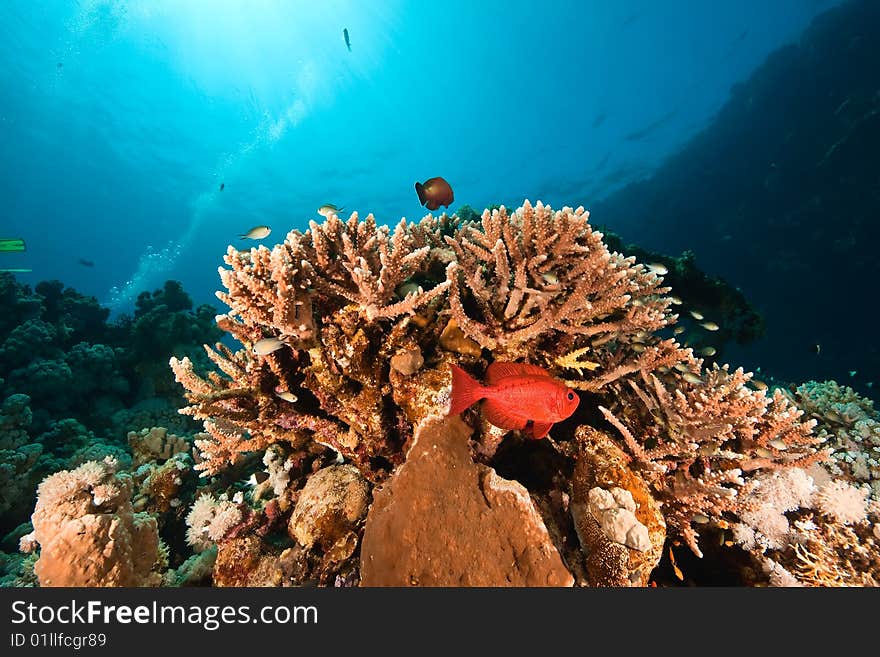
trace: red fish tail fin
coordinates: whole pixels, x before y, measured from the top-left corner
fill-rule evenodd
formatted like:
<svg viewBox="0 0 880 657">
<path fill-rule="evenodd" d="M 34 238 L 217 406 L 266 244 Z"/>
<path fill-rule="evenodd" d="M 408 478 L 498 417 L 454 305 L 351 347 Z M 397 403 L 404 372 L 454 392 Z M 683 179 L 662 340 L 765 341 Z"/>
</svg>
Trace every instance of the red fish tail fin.
<svg viewBox="0 0 880 657">
<path fill-rule="evenodd" d="M 479 382 L 458 366 L 451 364 L 452 376 L 452 384 L 450 410 L 449 415 L 458 415 L 485 396 L 484 388 Z"/>
</svg>

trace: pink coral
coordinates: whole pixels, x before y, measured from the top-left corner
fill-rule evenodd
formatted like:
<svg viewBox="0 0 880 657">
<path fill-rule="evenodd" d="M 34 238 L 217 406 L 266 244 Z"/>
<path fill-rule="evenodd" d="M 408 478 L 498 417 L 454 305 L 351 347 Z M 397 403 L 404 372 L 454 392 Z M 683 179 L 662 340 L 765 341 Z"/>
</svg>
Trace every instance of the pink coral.
<svg viewBox="0 0 880 657">
<path fill-rule="evenodd" d="M 692 522 L 694 515 L 698 514 L 718 523 L 725 512 L 740 513 L 747 509 L 739 495 L 749 472 L 790 467 L 805 467 L 828 456 L 815 448 L 819 440 L 812 432 L 815 420 L 802 420 L 803 413 L 779 390 L 769 397 L 764 390 L 755 390 L 746 386 L 753 376 L 740 369 L 730 372 L 727 366 L 701 371 L 702 362 L 690 356 L 681 369 L 691 373 L 700 372 L 700 376 L 690 381 L 670 371 L 661 379 L 656 374 L 641 373 L 641 384 L 632 378 L 615 386 L 614 411 L 600 406 L 605 416 L 620 432 L 637 463 L 648 472 L 666 507 L 665 514 L 670 528 L 682 536 L 695 554 L 702 555 L 698 545 L 698 534 Z"/>
</svg>

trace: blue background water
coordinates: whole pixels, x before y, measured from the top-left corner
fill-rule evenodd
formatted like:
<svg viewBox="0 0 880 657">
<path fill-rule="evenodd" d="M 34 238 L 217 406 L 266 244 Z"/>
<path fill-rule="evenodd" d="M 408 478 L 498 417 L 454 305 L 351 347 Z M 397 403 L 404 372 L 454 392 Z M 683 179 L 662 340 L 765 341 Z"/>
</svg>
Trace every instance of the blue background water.
<svg viewBox="0 0 880 657">
<path fill-rule="evenodd" d="M 28 242 L 27 254 L 6 257 L 2 266 L 33 268 L 26 283 L 56 277 L 120 311 L 128 310 L 139 291 L 158 287 L 166 278 L 178 278 L 198 302 L 212 302 L 222 255 L 240 233 L 257 224 L 271 225 L 270 246 L 292 228 L 305 228 L 319 205 L 328 201 L 388 223 L 423 216 L 412 183 L 441 174 L 454 185 L 456 203 L 480 208 L 495 202 L 518 205 L 525 198 L 588 208 L 626 183 L 646 175 L 709 122 L 727 98 L 731 85 L 746 78 L 773 49 L 796 39 L 816 14 L 837 3 L 830 0 L 500 2 L 194 0 L 45 2 L 6 0 L 0 6 L 0 226 L 5 236 L 23 236 Z M 346 51 L 342 29 L 350 31 L 352 51 Z"/>
</svg>

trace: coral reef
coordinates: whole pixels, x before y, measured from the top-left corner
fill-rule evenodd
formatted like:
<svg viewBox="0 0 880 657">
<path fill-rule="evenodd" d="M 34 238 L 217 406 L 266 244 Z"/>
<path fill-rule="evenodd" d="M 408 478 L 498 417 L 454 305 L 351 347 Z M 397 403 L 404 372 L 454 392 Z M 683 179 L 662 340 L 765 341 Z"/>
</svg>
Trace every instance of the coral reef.
<svg viewBox="0 0 880 657">
<path fill-rule="evenodd" d="M 28 397 L 13 397 L 3 416 L 13 451 L 34 443 L 41 465 L 13 471 L 27 480 L 44 467 L 79 467 L 50 476 L 41 486 L 32 534 L 16 529 L 24 548 L 41 551 L 34 572 L 40 583 L 250 586 L 456 585 L 639 586 L 695 581 L 699 563 L 724 563 L 731 576 L 752 584 L 873 584 L 877 579 L 876 416 L 871 403 L 832 383 L 769 389 L 743 369 L 706 362 L 676 340 L 675 300 L 659 271 L 610 249 L 583 210 L 526 204 L 511 213 L 503 206 L 464 218 L 442 215 L 388 228 L 354 214 L 291 232 L 274 248 L 229 249 L 220 272 L 228 312 L 213 319 L 240 347 L 217 341 L 203 349 L 211 370 L 181 351 L 168 360 L 187 402 L 179 413 L 205 425 L 199 435 L 151 422 L 127 432 L 128 445 L 107 446 L 76 418 L 51 418 L 34 442 L 26 434 Z M 520 361 L 540 366 L 580 394 L 578 410 L 541 440 L 491 425 L 476 405 L 458 417 L 449 417 L 451 364 L 480 375 L 492 362 Z M 139 299 L 140 325 L 175 330 L 173 317 L 191 307 L 177 285 Z M 146 400 L 129 412 L 116 411 L 118 426 L 165 416 L 168 406 Z M 76 346 L 45 356 L 62 363 L 109 351 Z M 59 549 L 79 565 L 93 549 L 103 550 L 92 570 L 77 566 L 60 573 Z M 10 577 L 28 580 L 25 562 L 10 565 Z M 203 311 L 195 323 L 205 335 Z"/>
<path fill-rule="evenodd" d="M 283 346 L 263 356 L 248 349 L 234 353 L 222 343 L 206 352 L 226 376 L 198 377 L 189 358 L 170 360 L 177 379 L 188 391 L 189 407 L 183 411 L 202 421 L 213 438 L 196 443 L 204 458 L 199 468 L 211 474 L 232 463 L 242 451 L 262 450 L 280 441 L 296 448 L 313 441 L 328 445 L 371 473 L 370 459 L 393 463 L 399 458 L 403 435 L 393 439 L 403 419 L 389 403 L 388 358 L 428 337 L 425 320 L 413 320 L 417 309 L 430 313 L 450 283 L 443 280 L 424 290 L 440 244 L 436 223 L 412 226 L 402 222 L 393 231 L 377 225 L 371 215 L 361 222 L 356 213 L 345 223 L 333 214 L 323 225 L 314 224 L 305 234 L 293 231 L 271 251 L 262 246 L 243 253 L 230 248 L 224 259 L 231 269 L 221 269 L 221 278 L 230 292 L 217 294 L 232 310 L 217 320 L 219 326 L 250 347 L 263 338 L 278 338 Z M 293 393 L 297 401 L 287 401 L 282 394 Z"/>
<path fill-rule="evenodd" d="M 673 254 L 689 248 L 717 274 L 735 283 L 764 317 L 766 337 L 749 348 L 758 364 L 791 382 L 820 377 L 845 381 L 848 370 L 859 370 L 852 386 L 870 395 L 869 381 L 880 385 L 880 356 L 874 321 L 844 321 L 839 309 L 858 309 L 875 296 L 873 282 L 878 275 L 877 252 L 879 202 L 873 165 L 880 140 L 880 101 L 875 66 L 880 53 L 880 6 L 873 0 L 849 0 L 818 16 L 804 33 L 774 51 L 745 79 L 732 87 L 729 96 L 705 127 L 652 173 L 596 202 L 590 209 L 624 236 L 647 248 Z M 594 181 L 598 190 L 607 184 L 601 178 Z M 815 344 L 822 345 L 817 358 Z"/>
<path fill-rule="evenodd" d="M 880 505 L 876 475 L 876 437 L 877 417 L 872 401 L 833 381 L 820 382 L 810 381 L 788 392 L 818 423 L 817 434 L 833 457 L 805 469 L 797 468 L 761 473 L 751 479 L 742 492 L 742 509 L 730 526 L 730 544 L 742 548 L 753 558 L 756 570 L 772 585 L 793 586 L 878 586 L 880 578 Z"/>
<path fill-rule="evenodd" d="M 871 485 L 871 498 L 880 501 L 880 414 L 874 408 L 872 400 L 861 396 L 848 386 L 842 386 L 833 381 L 818 382 L 810 381 L 796 388 L 792 396 L 798 405 L 820 422 L 819 436 L 830 450 L 833 461 L 827 468 L 832 475 L 854 482 L 862 482 Z"/>
<path fill-rule="evenodd" d="M 192 311 L 192 302 L 176 281 L 168 281 L 162 289 L 141 295 L 133 317 L 122 316 L 109 321 L 109 310 L 100 306 L 95 298 L 84 296 L 56 281 L 44 281 L 32 288 L 18 283 L 10 273 L 0 272 L 0 292 L 5 312 L 0 324 L 0 399 L 16 399 L 19 407 L 26 401 L 28 422 L 16 420 L 4 412 L 0 434 L 0 531 L 5 531 L 22 521 L 33 507 L 36 483 L 47 474 L 113 455 L 124 470 L 130 461 L 124 438 L 129 431 L 158 426 L 171 428 L 180 435 L 192 435 L 199 425 L 176 412 L 183 400 L 165 361 L 171 354 L 199 356 L 202 342 L 219 338 L 221 331 L 213 324 L 214 309 L 205 305 Z"/>
<path fill-rule="evenodd" d="M 7 397 L 0 408 L 0 516 L 11 511 L 21 511 L 21 507 L 29 509 L 32 503 L 31 494 L 39 478 L 38 462 L 43 450 L 41 445 L 30 440 L 27 429 L 31 422 L 32 414 L 29 406 L 30 398 L 20 394 Z"/>
<path fill-rule="evenodd" d="M 203 421 L 212 438 L 197 444 L 204 458 L 198 467 L 210 475 L 235 462 L 242 452 L 260 450 L 280 442 L 299 449 L 311 440 L 329 446 L 359 466 L 369 479 L 381 479 L 402 457 L 402 448 L 412 433 L 412 423 L 393 402 L 389 360 L 410 359 L 418 349 L 422 372 L 444 363 L 444 353 L 478 357 L 484 347 L 500 359 L 534 353 L 555 370 L 579 371 L 586 363 L 578 358 L 591 350 L 590 369 L 601 368 L 601 375 L 568 382 L 579 389 L 595 391 L 626 374 L 677 362 L 686 354 L 671 340 L 651 339 L 650 334 L 672 320 L 659 278 L 640 265 L 605 248 L 598 233 L 592 232 L 583 209 L 557 211 L 527 202 L 521 210 L 485 212 L 480 224 L 461 224 L 453 237 L 443 232 L 449 220 L 428 216 L 416 225 L 401 222 L 393 232 L 377 227 L 371 215 L 362 223 L 355 212 L 346 223 L 334 215 L 323 225 L 314 224 L 305 234 L 293 231 L 271 251 L 263 246 L 245 253 L 230 249 L 220 276 L 229 291 L 217 295 L 232 309 L 217 322 L 249 348 L 234 352 L 220 342 L 206 352 L 225 375 L 198 376 L 190 359 L 170 359 L 177 379 L 185 386 L 190 404 L 183 412 Z M 251 346 L 266 338 L 278 339 L 280 347 L 266 354 L 255 353 Z M 497 280 L 482 280 L 480 272 L 493 269 Z M 279 394 L 293 393 L 297 401 L 289 402 Z M 452 322 L 460 334 L 456 338 L 449 335 Z M 465 340 L 477 348 L 461 348 Z"/>
<path fill-rule="evenodd" d="M 182 437 L 169 433 L 166 427 L 155 426 L 148 429 L 146 428 L 139 432 L 129 432 L 127 438 L 133 457 L 133 465 L 136 467 L 152 461 L 165 461 L 180 453 L 189 454 L 191 447 L 189 441 Z"/>
<path fill-rule="evenodd" d="M 128 475 L 116 473 L 115 463 L 109 459 L 104 462 L 89 462 L 71 471 L 61 471 L 45 479 L 38 488 L 38 500 L 32 518 L 34 528 L 33 539 L 40 547 L 40 556 L 33 567 L 41 586 L 154 586 L 160 583 L 162 566 L 156 520 L 147 514 L 135 513 L 131 504 L 132 480 Z"/>
<path fill-rule="evenodd" d="M 303 233 L 293 231 L 273 249 L 229 250 L 219 273 L 228 291 L 217 294 L 231 309 L 217 323 L 245 346 L 236 352 L 220 342 L 205 351 L 221 371 L 199 376 L 189 358 L 171 358 L 171 366 L 190 404 L 180 411 L 204 422 L 210 437 L 196 441 L 198 468 L 206 477 L 246 466 L 252 453 L 262 454 L 272 475 L 264 473 L 256 501 L 272 488 L 281 514 L 312 485 L 306 464 L 316 458 L 349 462 L 365 480 L 379 486 L 373 509 L 379 509 L 412 460 L 414 435 L 430 417 L 447 413 L 450 362 L 479 370 L 494 361 L 527 359 L 561 378 L 587 400 L 573 418 L 554 429 L 556 464 L 546 490 L 529 490 L 549 532 L 579 582 L 645 585 L 660 559 L 666 534 L 701 556 L 700 531 L 716 532 L 750 509 L 745 492 L 754 476 L 783 469 L 804 468 L 829 457 L 813 424 L 780 389 L 770 393 L 744 370 L 705 364 L 675 340 L 661 335 L 678 320 L 660 274 L 608 248 L 582 208 L 558 210 L 527 203 L 512 213 L 501 207 L 465 221 L 444 215 L 385 229 L 354 214 L 345 222 L 334 215 Z M 476 419 L 471 468 L 504 462 L 504 445 L 523 439 L 493 427 L 470 411 L 464 417 Z M 589 511 L 592 496 L 612 496 L 616 508 Z M 619 457 L 596 462 L 597 444 L 611 445 Z M 588 436 L 595 429 L 614 432 L 620 443 Z M 576 531 L 584 558 L 572 553 L 571 535 Z M 291 530 L 297 539 L 301 520 L 291 518 Z M 272 345 L 268 351 L 253 348 L 260 340 Z M 300 541 L 306 549 L 316 541 Z"/>
<path fill-rule="evenodd" d="M 551 358 L 564 355 L 558 348 L 561 338 L 578 336 L 594 342 L 613 337 L 622 342 L 643 331 L 653 331 L 667 325 L 669 300 L 660 296 L 669 290 L 660 286 L 660 279 L 629 259 L 608 250 L 602 241 L 602 234 L 592 230 L 588 223 L 589 214 L 582 208 L 554 212 L 540 203 L 534 208 L 528 203 L 510 215 L 503 207 L 493 212 L 484 211 L 480 224 L 465 224 L 456 236 L 444 238 L 456 254 L 456 262 L 449 267 L 450 288 L 449 302 L 453 317 L 464 335 L 492 352 L 497 360 L 514 360 L 536 351 L 548 353 Z M 561 342 L 562 348 L 576 349 L 581 344 Z"/>
<path fill-rule="evenodd" d="M 680 535 L 697 556 L 701 556 L 695 524 L 723 521 L 723 513 L 736 511 L 742 507 L 738 491 L 744 484 L 748 472 L 786 467 L 804 467 L 829 455 L 816 449 L 821 440 L 811 433 L 815 420 L 800 421 L 803 414 L 779 389 L 771 397 L 764 391 L 746 387 L 752 375 L 739 369 L 731 373 L 727 365 L 701 371 L 701 361 L 691 358 L 678 365 L 686 373 L 702 372 L 690 381 L 669 371 L 663 378 L 642 372 L 639 378 L 618 385 L 613 403 L 618 415 L 638 428 L 634 432 L 610 410 L 600 406 L 602 413 L 619 430 L 635 460 L 636 467 L 644 471 L 664 506 L 664 513 L 669 529 Z"/>
<path fill-rule="evenodd" d="M 744 511 L 740 512 L 738 521 L 730 525 L 730 544 L 739 546 L 750 554 L 771 585 L 784 586 L 880 586 L 880 542 L 876 530 L 880 516 L 880 507 L 872 507 L 867 500 L 869 489 L 856 487 L 839 479 L 831 479 L 826 466 L 814 466 L 808 472 L 796 467 L 783 472 L 763 473 L 752 479 L 743 493 Z"/>
</svg>

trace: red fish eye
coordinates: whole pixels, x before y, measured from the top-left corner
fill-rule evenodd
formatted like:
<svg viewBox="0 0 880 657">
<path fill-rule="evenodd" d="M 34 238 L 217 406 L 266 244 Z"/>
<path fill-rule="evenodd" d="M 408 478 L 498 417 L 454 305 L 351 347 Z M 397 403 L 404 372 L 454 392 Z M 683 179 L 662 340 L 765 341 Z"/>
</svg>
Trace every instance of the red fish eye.
<svg viewBox="0 0 880 657">
<path fill-rule="evenodd" d="M 571 391 L 569 391 L 567 397 L 569 401 L 573 400 L 574 398 L 574 393 Z"/>
</svg>

